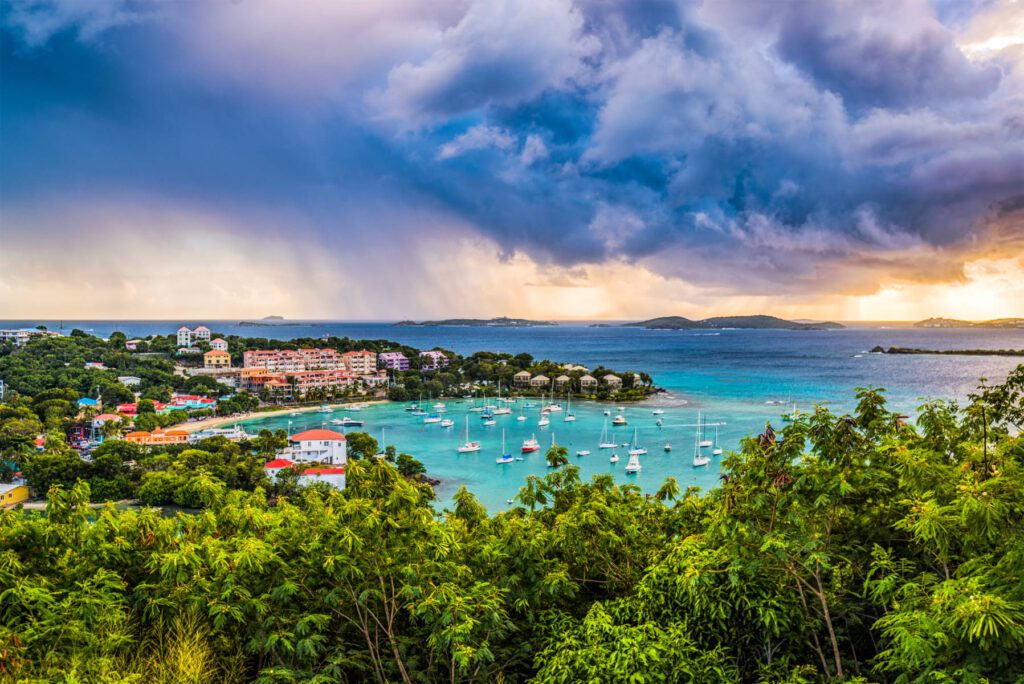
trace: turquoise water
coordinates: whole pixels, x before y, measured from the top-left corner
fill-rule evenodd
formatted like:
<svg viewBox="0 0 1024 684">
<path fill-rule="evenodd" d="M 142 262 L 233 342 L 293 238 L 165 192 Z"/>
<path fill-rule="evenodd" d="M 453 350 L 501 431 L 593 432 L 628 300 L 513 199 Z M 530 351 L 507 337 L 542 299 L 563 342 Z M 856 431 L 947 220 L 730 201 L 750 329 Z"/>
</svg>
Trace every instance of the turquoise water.
<svg viewBox="0 0 1024 684">
<path fill-rule="evenodd" d="M 718 457 L 707 468 L 693 469 L 691 463 L 694 439 L 693 423 L 698 409 L 711 421 L 724 423 L 718 436 L 725 450 L 736 447 L 741 437 L 760 431 L 768 419 L 779 425 L 788 405 L 766 405 L 766 401 L 794 402 L 803 410 L 822 402 L 838 412 L 853 408 L 855 386 L 886 387 L 892 406 L 911 416 L 923 398 L 963 398 L 983 376 L 999 382 L 1022 358 L 888 355 L 865 353 L 876 345 L 944 349 L 1024 349 L 1024 330 L 933 330 L 904 327 L 863 326 L 837 331 L 724 330 L 712 332 L 643 330 L 631 328 L 592 328 L 582 325 L 515 329 L 442 327 L 436 328 L 396 327 L 387 323 L 308 322 L 296 327 L 238 327 L 234 321 L 64 321 L 64 331 L 77 327 L 104 336 L 117 329 L 131 336 L 172 333 L 180 324 L 205 324 L 217 333 L 285 339 L 334 335 L 362 339 L 391 339 L 425 349 L 437 345 L 465 355 L 479 350 L 532 354 L 538 358 L 649 372 L 670 395 L 626 407 L 629 431 L 619 430 L 617 442 L 630 438 L 634 425 L 649 454 L 641 458 L 643 471 L 635 476 L 625 476 L 626 449 L 618 450 L 622 460 L 613 466 L 597 448 L 606 406 L 573 402 L 577 422 L 563 423 L 563 414 L 553 413 L 550 427 L 538 429 L 536 408 L 523 424 L 508 416 L 498 416 L 494 427 L 484 428 L 478 414 L 470 413 L 471 438 L 483 442 L 482 451 L 462 456 L 454 450 L 461 441 L 468 404 L 445 399 L 456 427 L 446 430 L 405 413 L 402 405 L 373 405 L 352 416 L 366 421 L 364 429 L 379 438 L 384 427 L 387 443 L 422 460 L 431 475 L 444 481 L 437 491 L 443 502 L 464 482 L 491 510 L 504 509 L 528 475 L 548 473 L 543 454 L 553 432 L 558 442 L 569 447 L 571 462 L 580 466 L 584 477 L 609 471 L 653 493 L 668 474 L 677 477 L 682 485 L 714 486 L 718 480 Z M 310 428 L 345 413 L 340 411 L 333 415 L 311 413 L 245 422 L 246 430 L 286 428 L 290 419 L 294 430 Z M 517 455 L 521 441 L 535 433 L 543 449 L 509 465 L 496 465 L 504 426 L 509 450 Z M 59 321 L 5 322 L 0 327 L 43 324 L 57 330 Z M 663 428 L 658 431 L 651 410 L 657 405 L 664 406 Z M 590 449 L 592 455 L 580 458 L 572 455 L 577 449 Z M 667 440 L 674 446 L 670 455 L 661 450 Z"/>
</svg>

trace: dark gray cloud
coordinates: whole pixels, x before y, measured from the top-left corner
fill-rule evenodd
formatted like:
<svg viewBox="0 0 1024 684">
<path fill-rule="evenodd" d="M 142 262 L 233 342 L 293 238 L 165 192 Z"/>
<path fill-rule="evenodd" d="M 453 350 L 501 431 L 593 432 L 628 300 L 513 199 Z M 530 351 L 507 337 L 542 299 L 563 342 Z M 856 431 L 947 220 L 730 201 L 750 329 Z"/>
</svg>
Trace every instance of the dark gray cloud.
<svg viewBox="0 0 1024 684">
<path fill-rule="evenodd" d="M 12 3 L 2 41 L 6 83 L 0 103 L 5 132 L 0 197 L 24 205 L 67 194 L 132 194 L 301 217 L 329 245 L 342 245 L 372 206 L 392 205 L 436 229 L 447 216 L 493 239 L 505 255 L 521 252 L 566 267 L 609 259 L 639 260 L 665 274 L 741 291 L 868 291 L 885 273 L 926 280 L 954 277 L 967 257 L 1024 252 L 1024 127 L 1019 54 L 1008 48 L 988 61 L 971 61 L 957 47 L 955 30 L 990 3 L 973 2 L 971 13 L 911 0 L 890 3 L 578 0 L 451 1 L 432 24 L 420 7 L 394 0 L 378 20 L 387 22 L 386 44 L 403 43 L 392 59 L 360 42 L 357 74 L 333 75 L 355 47 L 330 41 L 331 25 L 317 27 L 316 52 L 294 49 L 309 22 L 291 25 L 288 12 L 273 15 L 281 30 L 266 33 L 266 55 L 251 35 L 265 35 L 267 3 L 216 6 L 218 26 L 238 26 L 246 41 L 234 45 L 231 30 L 217 34 L 217 50 L 181 51 L 198 40 L 189 25 L 204 20 L 207 5 L 160 5 L 160 13 L 138 13 L 136 3 L 112 2 L 82 14 L 79 3 Z M 341 35 L 353 36 L 351 12 L 334 10 L 323 14 Z M 413 234 L 421 228 L 414 220 L 394 232 Z M 280 89 L 292 80 L 302 89 Z"/>
</svg>

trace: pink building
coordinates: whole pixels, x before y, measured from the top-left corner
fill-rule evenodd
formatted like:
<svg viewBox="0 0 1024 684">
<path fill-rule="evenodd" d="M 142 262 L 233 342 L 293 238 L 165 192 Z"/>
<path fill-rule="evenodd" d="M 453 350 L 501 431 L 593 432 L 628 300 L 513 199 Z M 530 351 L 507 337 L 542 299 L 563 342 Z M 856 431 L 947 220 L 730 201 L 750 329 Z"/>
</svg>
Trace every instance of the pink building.
<svg viewBox="0 0 1024 684">
<path fill-rule="evenodd" d="M 243 368 L 260 368 L 275 372 L 287 372 L 317 370 L 344 370 L 346 366 L 344 357 L 333 349 L 301 349 L 297 350 L 254 350 L 243 352 Z"/>
<path fill-rule="evenodd" d="M 378 355 L 378 361 L 386 368 L 391 370 L 402 371 L 408 370 L 410 367 L 409 359 L 401 352 L 385 352 Z"/>
</svg>

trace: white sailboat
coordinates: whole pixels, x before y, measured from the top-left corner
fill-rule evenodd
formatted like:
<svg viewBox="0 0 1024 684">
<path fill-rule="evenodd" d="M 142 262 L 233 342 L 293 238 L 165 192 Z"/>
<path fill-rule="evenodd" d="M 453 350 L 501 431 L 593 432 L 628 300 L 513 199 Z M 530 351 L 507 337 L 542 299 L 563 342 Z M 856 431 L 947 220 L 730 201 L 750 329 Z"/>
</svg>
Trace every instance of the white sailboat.
<svg viewBox="0 0 1024 684">
<path fill-rule="evenodd" d="M 635 428 L 634 431 L 633 441 L 628 453 L 632 456 L 637 456 L 646 454 L 647 450 L 638 444 L 637 428 Z"/>
<path fill-rule="evenodd" d="M 491 410 L 492 415 L 507 415 L 512 413 L 511 407 L 505 406 L 497 406 Z M 500 383 L 499 382 L 497 393 L 497 404 L 502 404 L 503 400 L 500 393 L 501 389 Z"/>
<path fill-rule="evenodd" d="M 701 418 L 701 414 L 698 412 L 698 430 L 700 437 L 699 446 L 703 448 L 704 447 L 711 447 L 713 443 L 712 440 L 706 438 L 704 434 L 704 426 Z"/>
<path fill-rule="evenodd" d="M 631 453 L 625 469 L 626 474 L 635 474 L 639 472 L 642 468 L 639 459 L 639 455 Z"/>
<path fill-rule="evenodd" d="M 444 428 L 449 428 L 454 426 L 454 420 L 447 418 L 440 421 L 440 426 Z"/>
<path fill-rule="evenodd" d="M 458 453 L 467 453 L 479 451 L 481 447 L 480 443 L 476 441 L 469 441 L 468 425 L 469 423 L 467 415 L 465 430 L 465 443 L 461 446 L 457 448 Z"/>
<path fill-rule="evenodd" d="M 542 400 L 542 408 L 540 412 L 540 416 L 537 423 L 538 427 L 542 427 L 546 426 L 550 424 L 549 415 L 546 407 L 543 407 L 543 397 Z"/>
<path fill-rule="evenodd" d="M 516 419 L 519 422 L 525 422 L 527 419 L 523 412 L 523 406 L 520 406 L 520 412 Z"/>
<path fill-rule="evenodd" d="M 381 440 L 379 445 L 380 451 L 374 455 L 376 459 L 385 459 L 386 455 L 385 429 L 381 427 Z"/>
<path fill-rule="evenodd" d="M 712 455 L 720 455 L 723 453 L 723 449 L 718 446 L 718 427 L 716 424 L 714 443 L 712 451 Z"/>
<path fill-rule="evenodd" d="M 617 453 L 613 453 L 609 459 L 610 463 L 616 463 L 620 461 L 619 457 Z"/>
<path fill-rule="evenodd" d="M 501 455 L 496 459 L 496 463 L 500 464 L 504 464 L 511 463 L 515 460 L 511 453 L 506 452 L 505 431 L 503 428 L 502 435 L 502 446 Z"/>
<path fill-rule="evenodd" d="M 599 448 L 604 449 L 613 448 L 617 448 L 618 444 L 612 441 L 609 436 L 607 422 L 605 420 L 599 444 Z"/>
<path fill-rule="evenodd" d="M 694 446 L 693 465 L 695 467 L 700 467 L 707 466 L 711 459 L 700 452 L 700 416 L 698 413 L 698 422 L 697 426 Z"/>
<path fill-rule="evenodd" d="M 572 422 L 576 420 L 576 417 L 571 408 L 571 394 L 567 392 L 567 404 L 566 413 L 563 419 L 564 422 Z"/>
</svg>

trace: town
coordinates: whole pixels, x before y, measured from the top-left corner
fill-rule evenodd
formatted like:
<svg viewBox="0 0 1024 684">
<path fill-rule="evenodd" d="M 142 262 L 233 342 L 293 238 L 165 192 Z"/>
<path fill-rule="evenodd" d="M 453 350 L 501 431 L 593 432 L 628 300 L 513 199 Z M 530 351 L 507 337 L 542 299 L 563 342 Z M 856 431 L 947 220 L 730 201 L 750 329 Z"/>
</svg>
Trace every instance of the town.
<svg viewBox="0 0 1024 684">
<path fill-rule="evenodd" d="M 649 375 L 534 359 L 528 354 L 476 353 L 465 357 L 443 349 L 420 350 L 384 340 L 310 339 L 283 341 L 218 335 L 203 325 L 180 327 L 172 334 L 130 339 L 118 332 L 103 340 L 75 329 L 68 336 L 44 329 L 1 330 L 0 345 L 0 505 L 14 505 L 43 494 L 54 482 L 70 485 L 84 473 L 93 473 L 94 497 L 138 498 L 152 504 L 189 502 L 180 491 L 200 468 L 175 466 L 173 457 L 192 452 L 222 453 L 217 457 L 260 467 L 262 475 L 252 474 L 244 488 L 316 485 L 343 487 L 348 458 L 383 458 L 398 463 L 406 474 L 423 478 L 423 468 L 414 457 L 378 443 L 368 435 L 324 428 L 255 436 L 222 421 L 291 411 L 326 410 L 330 402 L 402 401 L 419 402 L 446 397 L 505 396 L 508 401 L 518 397 L 560 396 L 623 402 L 641 399 L 656 391 Z M 156 486 L 173 476 L 178 487 Z M 114 468 L 111 453 L 119 454 Z"/>
</svg>

